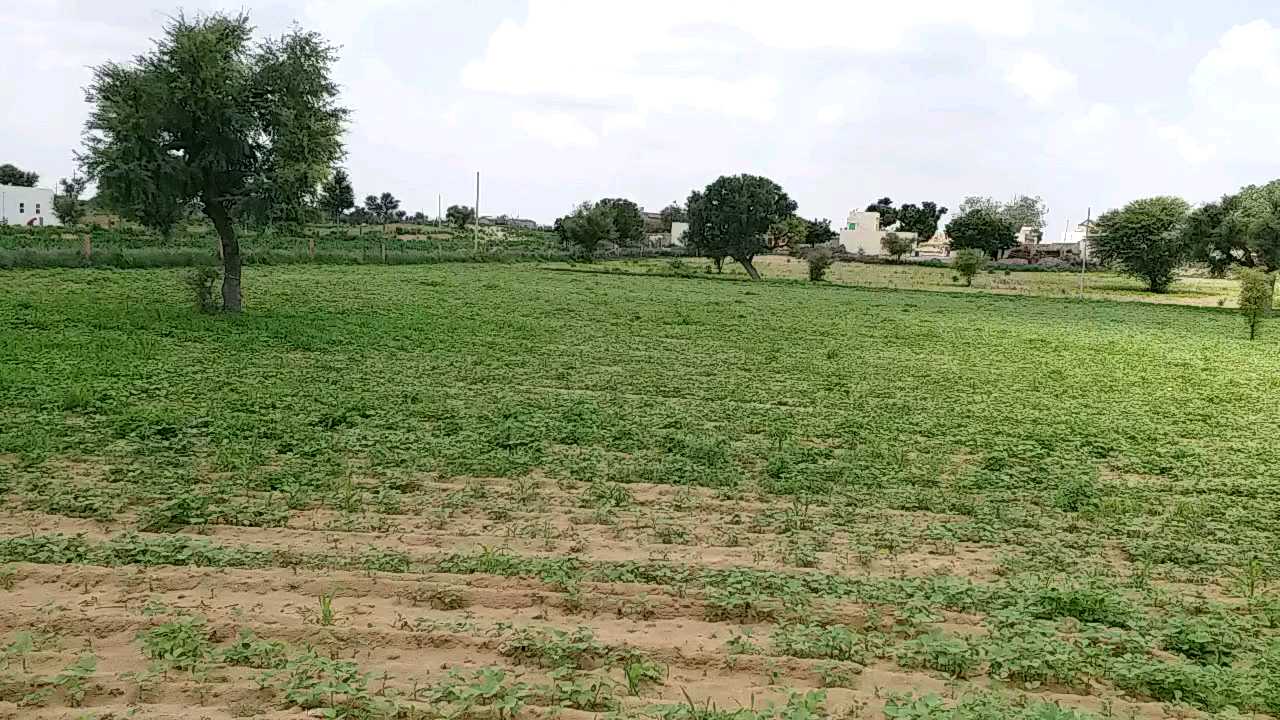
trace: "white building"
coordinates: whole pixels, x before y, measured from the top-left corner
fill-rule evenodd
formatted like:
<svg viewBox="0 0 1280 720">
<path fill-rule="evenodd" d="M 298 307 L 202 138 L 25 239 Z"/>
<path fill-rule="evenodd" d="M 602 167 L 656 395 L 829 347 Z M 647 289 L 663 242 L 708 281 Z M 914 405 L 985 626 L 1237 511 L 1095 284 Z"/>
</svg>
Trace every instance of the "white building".
<svg viewBox="0 0 1280 720">
<path fill-rule="evenodd" d="M 673 222 L 670 234 L 670 244 L 676 246 L 685 246 L 684 237 L 688 230 L 688 222 Z"/>
<path fill-rule="evenodd" d="M 847 253 L 865 255 L 883 255 L 881 241 L 888 232 L 895 232 L 897 224 L 881 229 L 880 224 L 880 213 L 872 211 L 855 211 L 849 213 L 845 227 L 840 230 L 839 241 Z M 917 239 L 916 233 L 906 232 L 897 232 L 900 237 Z"/>
<path fill-rule="evenodd" d="M 0 185 L 0 224 L 38 226 L 47 225 L 54 226 L 61 225 L 53 211 L 53 201 L 54 193 L 50 189 Z"/>
</svg>

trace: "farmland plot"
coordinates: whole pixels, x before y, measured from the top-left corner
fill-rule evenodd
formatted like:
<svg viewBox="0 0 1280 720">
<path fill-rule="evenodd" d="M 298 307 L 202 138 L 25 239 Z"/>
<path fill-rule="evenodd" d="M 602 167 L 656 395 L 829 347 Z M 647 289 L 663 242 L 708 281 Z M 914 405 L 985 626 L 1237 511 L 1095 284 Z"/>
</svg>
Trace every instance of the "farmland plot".
<svg viewBox="0 0 1280 720">
<path fill-rule="evenodd" d="M 246 277 L 248 316 L 231 320 L 197 315 L 183 305 L 175 272 L 40 271 L 0 274 L 0 493 L 0 717 L 298 718 L 626 716 L 663 719 L 1184 717 L 1280 714 L 1280 445 L 1273 441 L 1280 386 L 1280 344 L 1272 337 L 1248 343 L 1234 314 L 1188 308 L 554 273 L 522 267 L 258 268 Z"/>
</svg>

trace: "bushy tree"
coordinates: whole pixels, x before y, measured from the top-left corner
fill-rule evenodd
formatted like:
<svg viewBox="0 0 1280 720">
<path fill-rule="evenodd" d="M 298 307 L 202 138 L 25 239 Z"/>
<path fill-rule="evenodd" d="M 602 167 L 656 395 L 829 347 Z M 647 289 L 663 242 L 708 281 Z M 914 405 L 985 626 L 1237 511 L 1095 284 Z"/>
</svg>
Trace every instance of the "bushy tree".
<svg viewBox="0 0 1280 720">
<path fill-rule="evenodd" d="M 998 214 L 988 209 L 978 208 L 961 214 L 949 222 L 946 228 L 952 250 L 973 249 L 986 253 L 993 259 L 998 258 L 1000 252 L 1011 248 L 1016 244 L 1017 230 L 1010 222 Z"/>
<path fill-rule="evenodd" d="M 1220 201 L 1206 204 L 1196 209 L 1188 216 L 1184 234 L 1191 259 L 1208 264 L 1214 275 L 1221 276 L 1232 266 L 1261 268 L 1270 274 L 1280 269 L 1280 179 L 1261 186 L 1248 185 L 1235 194 L 1224 196 Z"/>
<path fill-rule="evenodd" d="M 446 219 L 447 223 L 463 230 L 467 225 L 475 221 L 475 212 L 473 208 L 467 206 L 455 205 L 450 205 L 446 211 Z"/>
<path fill-rule="evenodd" d="M 1248 327 L 1250 340 L 1254 340 L 1262 322 L 1272 311 L 1274 299 L 1274 276 L 1254 268 L 1242 268 L 1239 274 L 1240 286 L 1239 307 Z"/>
<path fill-rule="evenodd" d="M 867 212 L 876 212 L 880 215 L 880 227 L 888 227 L 898 220 L 898 216 L 899 210 L 893 206 L 893 201 L 888 197 L 883 197 L 865 207 Z"/>
<path fill-rule="evenodd" d="M 805 241 L 809 229 L 806 221 L 794 215 L 791 215 L 769 226 L 767 233 L 767 244 L 770 250 L 777 250 L 784 248 L 795 247 Z"/>
<path fill-rule="evenodd" d="M 1103 262 L 1117 265 L 1126 273 L 1144 280 L 1151 292 L 1162 293 L 1167 291 L 1178 270 L 1186 261 L 1189 255 L 1184 225 L 1189 211 L 1189 205 L 1178 197 L 1160 196 L 1133 201 L 1118 210 L 1111 210 L 1099 217 L 1095 232 L 1090 239 L 1097 258 Z"/>
<path fill-rule="evenodd" d="M 684 208 L 679 203 L 673 202 L 663 209 L 660 214 L 665 232 L 671 232 L 673 222 L 687 222 L 687 213 Z"/>
<path fill-rule="evenodd" d="M 24 171 L 12 164 L 7 163 L 0 166 L 0 185 L 6 185 L 24 187 L 34 187 L 37 183 L 39 178 L 38 174 L 34 172 Z"/>
<path fill-rule="evenodd" d="M 319 203 L 319 208 L 336 222 L 342 215 L 355 206 L 354 190 L 347 172 L 341 168 L 336 168 L 331 176 L 322 187 Z"/>
<path fill-rule="evenodd" d="M 898 210 L 897 219 L 900 231 L 905 232 L 915 233 L 919 240 L 928 240 L 936 234 L 938 225 L 941 219 L 948 211 L 946 207 L 941 207 L 931 201 L 924 201 L 918 206 L 911 203 L 905 204 Z"/>
<path fill-rule="evenodd" d="M 825 247 L 816 247 L 805 252 L 805 257 L 808 267 L 808 271 L 809 279 L 814 282 L 818 282 L 823 280 L 828 269 L 833 263 L 833 254 L 829 248 Z"/>
<path fill-rule="evenodd" d="M 236 221 L 245 215 L 265 222 L 298 220 L 304 217 L 325 177 L 342 154 L 340 138 L 348 112 L 336 104 L 338 88 L 329 77 L 336 50 L 315 33 L 295 29 L 281 37 L 254 44 L 248 16 L 216 14 L 191 18 L 180 14 L 168 24 L 154 49 L 128 63 L 109 62 L 96 68 L 86 96 L 92 107 L 85 129 L 85 149 L 79 158 L 107 208 L 166 232 L 190 203 L 197 200 L 219 236 L 223 261 L 222 310 L 237 313 L 241 308 L 241 254 L 236 232 Z"/>
<path fill-rule="evenodd" d="M 963 215 L 978 211 L 986 211 L 999 216 L 1011 224 L 1016 232 L 1024 226 L 1029 226 L 1038 230 L 1044 227 L 1044 219 L 1048 209 L 1040 196 L 1019 195 L 1006 204 L 986 196 L 966 196 L 958 208 L 958 215 Z"/>
<path fill-rule="evenodd" d="M 602 203 L 585 202 L 576 207 L 573 213 L 559 220 L 559 230 L 562 240 L 571 247 L 580 258 L 590 262 L 597 254 L 601 246 L 607 243 L 617 243 L 618 237 L 614 223 L 615 213 L 611 207 Z"/>
<path fill-rule="evenodd" d="M 398 219 L 403 216 L 398 214 L 400 201 L 388 192 L 383 192 L 380 196 L 368 195 L 364 201 L 364 208 L 375 221 L 384 226 L 388 223 Z"/>
<path fill-rule="evenodd" d="M 619 245 L 632 247 L 641 245 L 645 238 L 645 224 L 644 217 L 639 208 L 635 203 L 629 200 L 618 198 L 605 198 L 595 204 L 602 207 L 602 211 L 610 214 L 614 230 L 614 242 Z"/>
<path fill-rule="evenodd" d="M 728 256 L 739 263 L 753 280 L 761 278 L 753 263 L 754 256 L 767 250 L 767 233 L 770 226 L 792 214 L 797 206 L 776 182 L 763 177 L 744 174 L 732 176 L 722 176 L 707 186 L 704 191 L 692 193 L 687 204 L 689 216 L 688 246 L 696 252 L 719 262 Z"/>
<path fill-rule="evenodd" d="M 75 226 L 79 224 L 85 215 L 85 207 L 80 198 L 87 185 L 87 179 L 79 176 L 74 176 L 69 180 L 64 178 L 59 181 L 60 192 L 53 199 L 53 212 L 62 224 L 69 226 Z"/>
<path fill-rule="evenodd" d="M 831 243 L 837 240 L 839 236 L 838 233 L 831 228 L 831 220 L 824 218 L 820 220 L 816 219 L 806 221 L 806 227 L 805 242 L 812 247 L 819 245 Z"/>
<path fill-rule="evenodd" d="M 915 245 L 915 239 L 894 232 L 890 232 L 885 234 L 881 240 L 881 246 L 885 253 L 894 257 L 895 260 L 900 260 L 903 255 L 913 250 Z"/>
<path fill-rule="evenodd" d="M 973 277 L 987 264 L 987 254 L 980 249 L 968 248 L 957 251 L 954 255 L 952 261 L 952 267 L 960 277 L 964 278 L 966 286 L 972 286 Z"/>
</svg>

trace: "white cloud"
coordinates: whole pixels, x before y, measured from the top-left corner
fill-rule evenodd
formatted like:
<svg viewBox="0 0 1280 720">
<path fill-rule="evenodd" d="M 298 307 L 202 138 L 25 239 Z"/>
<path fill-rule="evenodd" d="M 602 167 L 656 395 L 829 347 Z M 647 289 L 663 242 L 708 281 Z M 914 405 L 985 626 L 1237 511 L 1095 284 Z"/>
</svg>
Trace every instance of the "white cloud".
<svg viewBox="0 0 1280 720">
<path fill-rule="evenodd" d="M 512 127 L 522 130 L 530 137 L 560 149 L 595 146 L 599 140 L 597 134 L 569 113 L 561 112 L 543 112 L 520 110 L 512 114 Z"/>
<path fill-rule="evenodd" d="M 840 124 L 842 120 L 846 117 L 847 112 L 844 103 L 830 103 L 819 107 L 815 113 L 814 119 L 819 125 L 826 126 L 832 126 Z"/>
<path fill-rule="evenodd" d="M 1189 79 L 1192 110 L 1184 122 L 1188 136 L 1197 136 L 1238 158 L 1257 159 L 1261 153 L 1280 153 L 1280 139 L 1273 130 L 1280 122 L 1280 30 L 1264 19 L 1230 27 L 1220 38 L 1218 44 L 1199 61 Z M 1179 133 L 1171 133 L 1170 139 L 1179 143 L 1184 142 Z"/>
<path fill-rule="evenodd" d="M 1157 129 L 1158 136 L 1170 143 L 1176 151 L 1185 161 L 1194 165 L 1204 164 L 1216 155 L 1216 149 L 1213 145 L 1197 140 L 1186 128 L 1179 125 L 1166 125 Z"/>
<path fill-rule="evenodd" d="M 1043 106 L 1049 105 L 1062 94 L 1075 88 L 1078 80 L 1073 73 L 1055 64 L 1040 53 L 1028 51 L 1020 54 L 1014 61 L 1007 66 L 1005 80 L 1038 105 Z"/>
</svg>

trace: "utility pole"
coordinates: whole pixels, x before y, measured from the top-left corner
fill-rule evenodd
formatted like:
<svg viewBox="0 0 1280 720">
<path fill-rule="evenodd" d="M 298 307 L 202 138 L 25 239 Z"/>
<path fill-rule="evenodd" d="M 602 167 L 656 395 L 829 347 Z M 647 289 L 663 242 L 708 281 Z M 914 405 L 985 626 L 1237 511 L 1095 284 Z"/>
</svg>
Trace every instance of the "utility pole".
<svg viewBox="0 0 1280 720">
<path fill-rule="evenodd" d="M 480 172 L 476 171 L 476 189 L 475 212 L 475 223 L 473 237 L 474 247 L 475 251 L 479 252 L 479 240 L 478 235 L 480 220 Z"/>
<path fill-rule="evenodd" d="M 436 223 L 438 228 L 440 226 L 442 217 L 442 195 L 438 193 L 438 206 L 437 219 Z"/>
<path fill-rule="evenodd" d="M 1088 234 L 1091 221 L 1091 206 L 1087 211 L 1087 218 L 1084 225 L 1084 232 L 1081 238 L 1081 245 L 1080 249 L 1081 259 L 1081 265 L 1079 286 L 1080 298 L 1084 299 L 1084 289 L 1086 265 L 1087 245 Z"/>
</svg>

